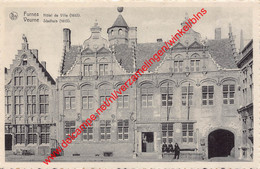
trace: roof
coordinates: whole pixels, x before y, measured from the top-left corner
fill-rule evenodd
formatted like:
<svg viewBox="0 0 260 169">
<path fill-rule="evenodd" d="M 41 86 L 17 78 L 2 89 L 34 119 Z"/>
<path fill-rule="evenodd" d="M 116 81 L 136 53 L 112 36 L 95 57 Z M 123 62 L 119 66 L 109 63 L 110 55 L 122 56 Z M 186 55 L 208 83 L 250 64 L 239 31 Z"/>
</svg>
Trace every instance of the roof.
<svg viewBox="0 0 260 169">
<path fill-rule="evenodd" d="M 206 44 L 208 46 L 209 52 L 211 55 L 213 59 L 217 64 L 223 68 L 228 69 L 233 69 L 237 68 L 236 61 L 235 63 L 235 59 L 233 56 L 231 44 L 229 39 L 222 39 L 218 40 L 208 40 Z"/>
<path fill-rule="evenodd" d="M 141 68 L 142 65 L 144 65 L 145 60 L 149 60 L 157 51 L 165 44 L 162 42 L 158 43 L 141 43 L 137 44 L 136 49 L 136 64 L 137 68 Z M 117 60 L 121 65 L 128 73 L 133 72 L 134 72 L 133 48 L 129 48 L 127 44 L 121 44 L 115 47 L 115 56 Z M 159 66 L 160 62 L 155 62 L 149 69 L 148 71 L 153 71 Z M 162 54 L 161 59 L 162 61 L 165 55 L 163 55 Z"/>
<path fill-rule="evenodd" d="M 119 14 L 117 18 L 112 26 L 113 27 L 108 28 L 108 29 L 116 27 L 123 27 L 128 28 L 128 26 L 126 22 L 121 14 Z"/>
<path fill-rule="evenodd" d="M 220 66 L 224 69 L 236 69 L 237 67 L 235 60 L 233 56 L 232 49 L 230 44 L 229 39 L 222 39 L 220 40 L 208 40 L 206 44 L 208 46 L 209 52 L 214 61 Z M 161 49 L 165 42 L 158 42 L 156 43 L 141 43 L 137 44 L 135 51 L 136 57 L 136 63 L 137 69 L 144 65 L 145 60 L 149 60 L 156 53 Z M 135 72 L 134 68 L 133 49 L 128 47 L 128 44 L 122 44 L 115 46 L 115 57 L 118 62 L 128 73 Z M 70 51 L 65 54 L 61 73 L 64 74 L 70 69 L 75 62 L 79 48 L 83 48 L 80 46 L 71 46 Z M 153 72 L 159 66 L 161 62 L 155 62 L 147 71 Z M 165 55 L 162 55 L 160 60 L 164 60 Z"/>
<path fill-rule="evenodd" d="M 72 66 L 75 62 L 79 48 L 81 49 L 83 47 L 79 46 L 71 46 L 70 50 L 67 52 L 65 54 L 62 65 L 61 72 L 63 74 L 67 73 L 67 72 Z"/>
</svg>

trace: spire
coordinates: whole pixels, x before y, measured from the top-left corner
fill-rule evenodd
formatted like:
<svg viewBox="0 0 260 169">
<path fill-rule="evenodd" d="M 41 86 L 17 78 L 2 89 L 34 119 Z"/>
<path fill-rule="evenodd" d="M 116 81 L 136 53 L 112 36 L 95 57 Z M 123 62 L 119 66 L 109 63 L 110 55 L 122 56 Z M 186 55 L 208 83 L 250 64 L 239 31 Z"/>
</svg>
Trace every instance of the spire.
<svg viewBox="0 0 260 169">
<path fill-rule="evenodd" d="M 128 26 L 125 20 L 121 14 L 122 13 L 124 8 L 122 7 L 118 7 L 117 10 L 119 13 L 119 14 L 117 18 L 112 26 L 113 27 L 107 28 L 110 29 L 116 27 L 123 27 L 128 28 Z"/>
<path fill-rule="evenodd" d="M 240 53 L 243 49 L 244 45 L 243 33 L 243 30 L 241 28 L 240 37 Z"/>
</svg>

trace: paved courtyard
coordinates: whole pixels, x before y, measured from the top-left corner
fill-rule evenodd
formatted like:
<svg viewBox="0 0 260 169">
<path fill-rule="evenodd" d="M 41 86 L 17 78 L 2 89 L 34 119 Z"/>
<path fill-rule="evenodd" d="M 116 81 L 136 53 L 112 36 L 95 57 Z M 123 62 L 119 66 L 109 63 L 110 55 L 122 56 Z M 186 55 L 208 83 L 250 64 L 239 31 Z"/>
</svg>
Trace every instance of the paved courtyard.
<svg viewBox="0 0 260 169">
<path fill-rule="evenodd" d="M 195 160 L 187 158 L 182 158 L 177 160 L 170 156 L 160 159 L 157 158 L 152 156 L 150 157 L 140 157 L 128 159 L 115 157 L 96 157 L 76 156 L 59 156 L 61 157 L 57 157 L 51 162 L 186 162 L 199 161 L 218 162 L 225 162 L 238 161 L 242 162 L 243 161 L 248 162 L 248 161 L 236 159 L 232 157 L 217 157 L 205 160 Z M 11 151 L 6 151 L 6 162 L 41 162 L 45 160 L 46 156 L 39 156 L 31 155 L 27 156 L 23 155 L 13 155 Z"/>
</svg>

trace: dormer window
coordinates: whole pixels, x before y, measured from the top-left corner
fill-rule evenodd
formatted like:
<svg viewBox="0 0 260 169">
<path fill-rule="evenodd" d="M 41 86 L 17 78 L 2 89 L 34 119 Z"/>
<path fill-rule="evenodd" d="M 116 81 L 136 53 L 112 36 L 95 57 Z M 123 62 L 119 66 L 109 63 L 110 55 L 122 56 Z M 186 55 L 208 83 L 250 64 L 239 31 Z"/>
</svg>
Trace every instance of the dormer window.
<svg viewBox="0 0 260 169">
<path fill-rule="evenodd" d="M 190 63 L 190 71 L 192 72 L 196 72 L 200 71 L 200 60 L 191 60 Z"/>
<path fill-rule="evenodd" d="M 99 64 L 99 74 L 100 76 L 104 75 L 108 75 L 108 64 Z"/>
<path fill-rule="evenodd" d="M 114 31 L 112 29 L 111 31 L 111 35 L 113 36 L 114 35 Z"/>
</svg>

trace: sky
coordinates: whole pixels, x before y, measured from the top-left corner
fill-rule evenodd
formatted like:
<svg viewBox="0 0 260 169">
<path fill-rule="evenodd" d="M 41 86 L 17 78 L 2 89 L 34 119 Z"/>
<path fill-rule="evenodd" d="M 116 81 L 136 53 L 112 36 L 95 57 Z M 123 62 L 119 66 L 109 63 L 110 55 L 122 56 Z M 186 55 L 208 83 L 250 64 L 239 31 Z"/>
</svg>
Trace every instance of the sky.
<svg viewBox="0 0 260 169">
<path fill-rule="evenodd" d="M 9 8 L 5 9 L 4 40 L 3 62 L 1 64 L 5 67 L 9 68 L 11 63 L 17 53 L 17 50 L 21 49 L 22 35 L 25 34 L 28 40 L 30 49 L 38 49 L 39 57 L 39 61 L 47 61 L 47 69 L 54 79 L 57 78 L 62 58 L 63 48 L 63 28 L 67 28 L 71 29 L 71 40 L 72 45 L 82 45 L 84 40 L 88 39 L 91 33 L 90 29 L 94 24 L 96 19 L 102 30 L 102 37 L 107 38 L 107 28 L 111 27 L 119 14 L 117 11 L 116 7 L 96 8 L 92 7 L 86 8 L 43 8 Z M 125 7 L 122 14 L 129 27 L 137 27 L 137 43 L 156 42 L 156 39 L 161 38 L 165 41 L 171 38 L 171 35 L 177 34 L 177 29 L 182 29 L 180 24 L 184 19 L 186 11 L 190 17 L 201 10 L 201 8 L 167 7 Z M 231 23 L 233 33 L 236 37 L 236 46 L 239 50 L 240 31 L 243 29 L 245 44 L 252 38 L 252 9 L 246 7 L 242 8 L 232 7 L 203 7 L 208 11 L 193 27 L 194 30 L 200 33 L 203 39 L 214 39 L 215 33 L 215 28 L 221 28 L 222 38 L 228 38 L 229 23 Z M 24 10 L 28 13 L 39 13 L 39 19 L 43 20 L 43 14 L 58 14 L 62 13 L 71 14 L 80 14 L 80 17 L 74 17 L 70 18 L 71 23 L 32 23 L 24 22 Z M 13 11 L 18 13 L 18 20 L 11 20 L 8 15 Z M 26 17 L 30 18 L 34 17 Z"/>
</svg>

